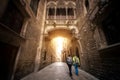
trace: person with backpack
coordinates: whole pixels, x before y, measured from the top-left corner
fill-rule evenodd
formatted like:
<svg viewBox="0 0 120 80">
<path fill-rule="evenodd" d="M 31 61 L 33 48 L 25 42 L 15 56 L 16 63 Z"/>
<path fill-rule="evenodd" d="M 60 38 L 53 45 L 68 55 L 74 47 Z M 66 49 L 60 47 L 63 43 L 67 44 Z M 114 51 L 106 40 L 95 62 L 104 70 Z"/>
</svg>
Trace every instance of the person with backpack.
<svg viewBox="0 0 120 80">
<path fill-rule="evenodd" d="M 80 61 L 78 57 L 76 56 L 74 56 L 73 59 L 73 64 L 75 69 L 75 73 L 78 77 L 78 66 L 80 65 Z"/>
<path fill-rule="evenodd" d="M 66 64 L 67 63 L 69 70 L 69 74 L 71 78 L 72 76 L 72 65 L 73 63 L 72 58 L 69 54 L 66 60 Z"/>
</svg>

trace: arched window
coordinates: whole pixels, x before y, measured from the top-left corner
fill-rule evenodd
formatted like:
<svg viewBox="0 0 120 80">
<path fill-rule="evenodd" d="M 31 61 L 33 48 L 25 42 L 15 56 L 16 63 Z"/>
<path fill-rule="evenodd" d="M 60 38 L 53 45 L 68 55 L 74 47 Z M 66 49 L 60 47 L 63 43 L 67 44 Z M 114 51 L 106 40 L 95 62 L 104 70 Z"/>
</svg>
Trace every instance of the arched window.
<svg viewBox="0 0 120 80">
<path fill-rule="evenodd" d="M 65 19 L 66 15 L 66 9 L 64 8 L 57 8 L 56 11 L 56 15 L 57 19 Z"/>
<path fill-rule="evenodd" d="M 74 19 L 74 12 L 73 8 L 68 8 L 67 13 L 68 19 Z"/>
<path fill-rule="evenodd" d="M 89 1 L 87 0 L 85 0 L 85 5 L 87 12 L 89 8 Z"/>
<path fill-rule="evenodd" d="M 55 14 L 55 8 L 49 8 L 48 16 L 49 15 L 50 16 L 54 16 Z"/>
<path fill-rule="evenodd" d="M 57 8 L 56 11 L 56 16 L 59 16 L 60 14 L 60 8 Z"/>
<path fill-rule="evenodd" d="M 62 16 L 66 16 L 66 9 L 65 8 L 61 8 L 61 14 Z"/>
<path fill-rule="evenodd" d="M 38 4 L 40 0 L 31 0 L 30 4 L 31 8 L 35 14 L 36 16 L 37 14 Z"/>
<path fill-rule="evenodd" d="M 48 8 L 48 15 L 47 15 L 49 19 L 54 19 L 55 15 L 55 8 Z"/>
<path fill-rule="evenodd" d="M 74 16 L 74 13 L 73 8 L 68 8 L 67 12 L 68 10 L 67 14 L 68 12 L 68 16 Z"/>
<path fill-rule="evenodd" d="M 63 1 L 59 0 L 58 2 L 48 2 L 47 7 L 46 11 L 47 9 L 47 20 L 48 18 L 51 19 L 68 19 L 66 18 L 70 19 L 74 19 L 75 17 L 75 3 L 70 1 L 71 2 L 68 1 L 67 5 L 64 0 Z"/>
</svg>

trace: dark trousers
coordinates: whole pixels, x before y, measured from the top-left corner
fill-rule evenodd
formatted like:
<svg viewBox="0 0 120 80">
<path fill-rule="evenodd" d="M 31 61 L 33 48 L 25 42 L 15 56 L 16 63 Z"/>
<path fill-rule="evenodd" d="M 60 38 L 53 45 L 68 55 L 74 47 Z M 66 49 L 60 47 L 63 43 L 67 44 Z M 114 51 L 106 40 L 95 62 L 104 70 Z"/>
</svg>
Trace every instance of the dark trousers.
<svg viewBox="0 0 120 80">
<path fill-rule="evenodd" d="M 72 76 L 72 64 L 67 64 L 69 69 L 69 75 Z"/>
</svg>

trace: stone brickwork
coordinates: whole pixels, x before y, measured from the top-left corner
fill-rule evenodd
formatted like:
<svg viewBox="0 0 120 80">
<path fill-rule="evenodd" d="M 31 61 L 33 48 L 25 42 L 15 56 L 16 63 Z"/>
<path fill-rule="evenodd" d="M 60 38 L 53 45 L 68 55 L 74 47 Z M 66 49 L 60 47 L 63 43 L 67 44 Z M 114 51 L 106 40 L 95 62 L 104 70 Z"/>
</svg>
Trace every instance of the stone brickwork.
<svg viewBox="0 0 120 80">
<path fill-rule="evenodd" d="M 118 42 L 117 45 L 109 46 L 107 44 L 106 37 L 107 37 L 104 32 L 102 28 L 103 27 L 102 22 L 106 17 L 112 10 L 112 8 L 110 6 L 115 7 L 114 8 L 116 12 L 115 15 L 117 12 L 117 6 L 115 2 L 113 2 L 113 6 L 110 2 L 110 4 L 107 4 L 101 9 L 102 10 L 98 9 L 97 15 L 89 14 L 88 12 L 87 17 L 82 18 L 83 22 L 83 23 L 78 24 L 78 27 L 80 27 L 80 35 L 79 39 L 81 43 L 82 47 L 80 48 L 84 49 L 81 51 L 81 68 L 97 77 L 101 80 L 118 80 L 120 79 L 119 75 L 120 71 L 119 69 L 120 65 L 119 49 L 120 49 Z M 93 19 L 90 19 L 92 15 Z M 106 8 L 107 6 L 107 9 L 103 9 Z M 94 17 L 97 16 L 99 17 Z M 109 6 L 107 5 L 111 5 Z M 117 16 L 119 16 L 118 14 Z M 94 10 L 93 11 L 94 13 Z"/>
<path fill-rule="evenodd" d="M 100 67 L 99 72 L 100 76 L 99 74 L 100 77 L 100 80 L 119 80 L 120 78 L 120 73 L 119 75 L 120 71 L 120 55 L 119 57 L 120 49 L 119 51 L 120 47 L 120 44 L 115 44 L 117 45 L 113 45 L 100 50 L 99 51 L 100 56 L 101 60 L 101 64 L 100 62 L 101 66 L 101 69 Z"/>
<path fill-rule="evenodd" d="M 29 22 L 26 34 L 26 40 L 23 44 L 22 42 L 21 49 L 21 53 L 20 53 L 17 67 L 16 71 L 16 75 L 19 75 L 15 77 L 19 78 L 18 77 L 18 76 L 23 77 L 24 74 L 24 76 L 34 71 L 35 59 L 37 51 L 37 49 L 39 42 L 39 34 L 40 30 L 39 25 L 35 24 L 33 26 L 34 21 L 33 24 L 31 20 L 30 23 Z"/>
<path fill-rule="evenodd" d="M 40 2 L 38 10 L 41 10 L 37 12 L 39 13 L 38 14 L 35 18 L 34 16 L 29 19 L 28 18 L 28 23 L 25 35 L 25 39 L 27 39 L 22 43 L 21 44 L 21 49 L 18 60 L 15 73 L 15 77 L 14 80 L 18 80 L 27 75 L 33 72 L 34 72 L 35 66 L 35 60 L 37 52 L 37 49 L 39 45 L 41 32 L 41 28 L 43 21 L 43 16 L 40 15 L 43 15 L 44 9 L 43 11 L 44 5 L 44 4 L 40 3 L 44 1 L 45 0 L 40 0 Z"/>
<path fill-rule="evenodd" d="M 94 32 L 91 30 L 91 26 L 89 24 L 89 22 L 84 25 L 85 27 L 82 28 L 80 33 L 81 35 L 80 41 L 82 45 L 83 52 L 82 53 L 81 59 L 82 58 L 81 60 L 84 62 L 81 62 L 81 68 L 82 68 L 87 71 L 92 73 L 92 68 L 93 70 L 96 66 L 100 66 L 96 63 L 99 63 L 99 55 L 97 51 L 96 44 L 95 40 L 93 34 L 94 36 Z"/>
<path fill-rule="evenodd" d="M 43 43 L 43 45 L 41 55 L 41 60 L 39 69 L 41 69 L 50 64 L 56 61 L 55 60 L 55 58 L 54 60 L 55 56 L 54 58 L 55 54 L 53 51 L 54 51 L 50 44 L 50 40 L 45 40 L 44 38 Z"/>
</svg>

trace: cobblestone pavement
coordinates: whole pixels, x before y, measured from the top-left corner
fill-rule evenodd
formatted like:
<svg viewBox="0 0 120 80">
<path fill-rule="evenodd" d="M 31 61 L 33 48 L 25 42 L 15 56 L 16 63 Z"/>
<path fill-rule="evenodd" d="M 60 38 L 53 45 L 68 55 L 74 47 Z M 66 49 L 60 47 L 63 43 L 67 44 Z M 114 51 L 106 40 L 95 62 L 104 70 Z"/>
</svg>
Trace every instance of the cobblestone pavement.
<svg viewBox="0 0 120 80">
<path fill-rule="evenodd" d="M 91 75 L 80 69 L 79 70 L 79 76 L 76 76 L 74 71 L 74 67 L 72 67 L 72 75 L 73 73 L 72 79 L 69 75 L 69 71 L 67 66 L 66 63 L 60 62 L 56 62 L 44 68 L 38 72 L 32 73 L 29 75 L 21 79 L 22 80 L 100 80 Z"/>
</svg>

